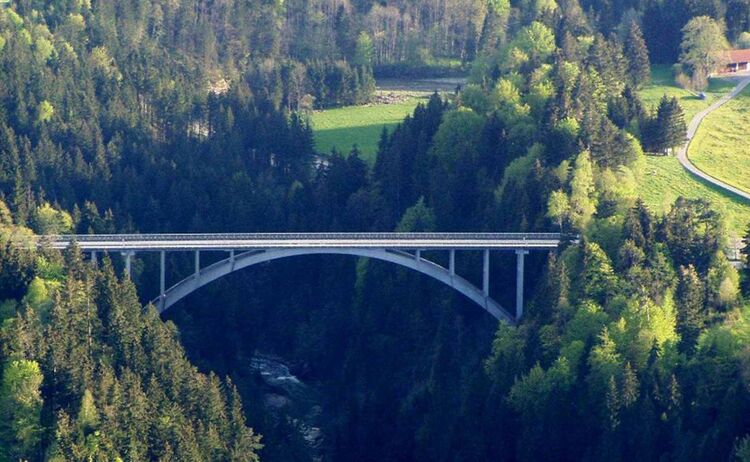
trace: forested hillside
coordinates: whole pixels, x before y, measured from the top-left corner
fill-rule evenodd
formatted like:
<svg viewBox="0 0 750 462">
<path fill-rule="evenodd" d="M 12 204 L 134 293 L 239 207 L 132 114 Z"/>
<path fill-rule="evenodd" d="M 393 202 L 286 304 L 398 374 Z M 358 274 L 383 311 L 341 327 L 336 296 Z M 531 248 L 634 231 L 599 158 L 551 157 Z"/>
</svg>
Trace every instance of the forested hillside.
<svg viewBox="0 0 750 462">
<path fill-rule="evenodd" d="M 684 139 L 685 117 L 677 99 L 663 98 L 657 107 L 644 107 L 637 94 L 649 77 L 650 62 L 677 62 L 684 36 L 705 27 L 734 43 L 750 28 L 750 3 L 670 0 L 639 2 L 518 1 L 318 2 L 211 1 L 0 1 L 0 460 L 427 460 L 482 461 L 549 460 L 750 460 L 750 272 L 729 262 L 722 211 L 707 201 L 678 199 L 667 213 L 656 216 L 639 201 L 638 180 L 644 178 L 644 152 L 667 154 Z M 157 293 L 158 268 L 150 257 L 137 254 L 131 279 L 123 275 L 119 254 L 94 269 L 77 251 L 24 250 L 12 244 L 29 234 L 138 232 L 322 231 L 564 231 L 582 238 L 553 254 L 528 257 L 525 317 L 517 328 L 496 322 L 466 300 L 434 282 L 381 263 L 337 257 L 301 257 L 232 274 L 184 300 L 163 319 L 142 303 Z M 372 169 L 354 151 L 319 157 L 305 113 L 314 107 L 366 102 L 374 89 L 373 75 L 447 71 L 455 61 L 471 68 L 470 81 L 451 102 L 434 95 L 391 133 L 383 131 Z M 302 436 L 293 396 L 270 396 L 249 365 L 259 352 L 285 358 L 315 393 L 323 441 L 314 446 Z M 510 255 L 495 255 L 491 266 L 493 297 L 510 306 L 516 272 Z M 192 263 L 187 254 L 169 259 L 170 275 L 189 275 Z M 456 264 L 473 281 L 480 254 L 465 253 Z M 684 58 L 681 69 L 697 84 L 704 76 Z"/>
</svg>

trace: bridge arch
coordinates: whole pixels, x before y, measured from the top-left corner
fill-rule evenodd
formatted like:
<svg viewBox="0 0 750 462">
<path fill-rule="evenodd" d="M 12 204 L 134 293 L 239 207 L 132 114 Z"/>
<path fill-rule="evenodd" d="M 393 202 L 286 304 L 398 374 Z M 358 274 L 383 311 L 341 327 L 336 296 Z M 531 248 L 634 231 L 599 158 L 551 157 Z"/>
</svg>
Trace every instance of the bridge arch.
<svg viewBox="0 0 750 462">
<path fill-rule="evenodd" d="M 189 294 L 218 279 L 239 270 L 258 264 L 278 259 L 304 255 L 327 254 L 347 255 L 371 258 L 396 264 L 429 276 L 456 290 L 484 309 L 495 318 L 513 324 L 517 323 L 515 317 L 478 287 L 446 268 L 422 257 L 419 252 L 415 255 L 401 250 L 362 248 L 285 248 L 250 250 L 219 261 L 201 269 L 194 274 L 185 278 L 166 290 L 152 302 L 159 312 L 163 313 Z"/>
</svg>

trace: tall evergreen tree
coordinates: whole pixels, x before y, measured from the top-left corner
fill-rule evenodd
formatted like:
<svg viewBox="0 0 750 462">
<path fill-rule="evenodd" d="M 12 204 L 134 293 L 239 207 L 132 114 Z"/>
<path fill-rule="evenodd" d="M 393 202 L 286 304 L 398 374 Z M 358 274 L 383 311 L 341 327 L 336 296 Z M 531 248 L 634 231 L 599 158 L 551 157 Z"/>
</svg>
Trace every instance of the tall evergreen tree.
<svg viewBox="0 0 750 462">
<path fill-rule="evenodd" d="M 677 330 L 681 337 L 680 347 L 682 351 L 693 352 L 699 334 L 705 323 L 704 302 L 704 287 L 694 267 L 690 264 L 687 268 L 683 267 L 680 268 L 676 297 L 677 307 Z"/>
<path fill-rule="evenodd" d="M 668 98 L 665 94 L 660 101 L 657 113 L 658 139 L 658 146 L 660 150 L 667 151 L 682 145 L 685 142 L 687 134 L 687 127 L 684 118 L 684 113 L 676 97 Z"/>
<path fill-rule="evenodd" d="M 627 37 L 624 44 L 624 53 L 628 60 L 628 76 L 637 89 L 648 83 L 650 79 L 650 66 L 649 53 L 639 25 L 636 21 L 632 21 Z"/>
</svg>

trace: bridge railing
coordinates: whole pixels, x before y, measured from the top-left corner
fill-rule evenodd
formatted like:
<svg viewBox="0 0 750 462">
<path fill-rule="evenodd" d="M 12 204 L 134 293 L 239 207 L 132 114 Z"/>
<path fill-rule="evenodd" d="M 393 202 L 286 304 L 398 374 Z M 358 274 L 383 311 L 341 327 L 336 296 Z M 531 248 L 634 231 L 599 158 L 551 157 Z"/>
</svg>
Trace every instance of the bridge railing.
<svg viewBox="0 0 750 462">
<path fill-rule="evenodd" d="M 100 242 L 155 241 L 174 240 L 178 241 L 223 240 L 386 240 L 530 240 L 564 240 L 574 238 L 574 236 L 558 233 L 466 233 L 462 232 L 432 233 L 387 233 L 382 233 L 180 233 L 158 234 L 91 234 L 57 235 L 40 236 L 39 239 L 51 242 L 88 242 L 95 241 Z"/>
</svg>

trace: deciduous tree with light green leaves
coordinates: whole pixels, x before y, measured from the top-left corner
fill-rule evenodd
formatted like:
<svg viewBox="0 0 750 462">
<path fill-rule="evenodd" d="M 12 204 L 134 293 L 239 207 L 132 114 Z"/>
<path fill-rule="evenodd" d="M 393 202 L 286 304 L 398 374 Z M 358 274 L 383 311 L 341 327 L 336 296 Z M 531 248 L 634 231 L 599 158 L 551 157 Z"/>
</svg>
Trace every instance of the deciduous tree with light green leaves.
<svg viewBox="0 0 750 462">
<path fill-rule="evenodd" d="M 588 224 L 596 209 L 597 202 L 595 194 L 595 185 L 593 171 L 593 165 L 588 151 L 582 151 L 576 159 L 573 175 L 571 182 L 570 209 L 570 219 L 573 225 L 576 229 L 583 230 Z"/>
<path fill-rule="evenodd" d="M 424 197 L 420 197 L 416 204 L 406 210 L 397 227 L 396 232 L 429 232 L 435 230 L 435 215 L 433 210 L 425 205 Z"/>
<path fill-rule="evenodd" d="M 49 101 L 45 100 L 39 104 L 37 111 L 37 120 L 41 123 L 50 121 L 54 113 L 54 107 Z"/>
<path fill-rule="evenodd" d="M 39 365 L 36 361 L 24 360 L 12 360 L 5 365 L 0 386 L 0 434 L 2 441 L 8 445 L 0 450 L 0 459 L 15 460 L 36 460 L 39 455 L 39 442 L 41 438 L 42 427 L 40 422 L 41 412 L 43 402 L 40 390 L 43 379 Z"/>
<path fill-rule="evenodd" d="M 515 61 L 522 65 L 528 61 L 535 67 L 553 54 L 556 48 L 554 35 L 550 28 L 538 21 L 534 21 L 528 26 L 521 30 L 512 43 L 509 51 L 510 55 L 516 57 Z"/>
<path fill-rule="evenodd" d="M 698 16 L 691 19 L 682 29 L 683 36 L 681 46 L 680 63 L 683 69 L 690 77 L 690 85 L 697 90 L 705 89 L 708 84 L 708 76 L 719 69 L 727 60 L 725 51 L 729 48 L 722 24 L 707 16 Z"/>
<path fill-rule="evenodd" d="M 568 214 L 570 206 L 568 198 L 564 191 L 560 190 L 552 192 L 548 201 L 548 209 L 547 216 L 553 220 L 558 226 L 562 233 L 563 223 Z"/>
<path fill-rule="evenodd" d="M 35 210 L 32 220 L 32 224 L 34 231 L 40 234 L 64 234 L 72 231 L 73 222 L 71 216 L 66 211 L 57 210 L 48 203 L 44 203 Z"/>
<path fill-rule="evenodd" d="M 371 38 L 365 31 L 361 31 L 357 38 L 354 57 L 352 62 L 356 65 L 361 66 L 371 66 L 374 50 L 373 43 Z"/>
</svg>

